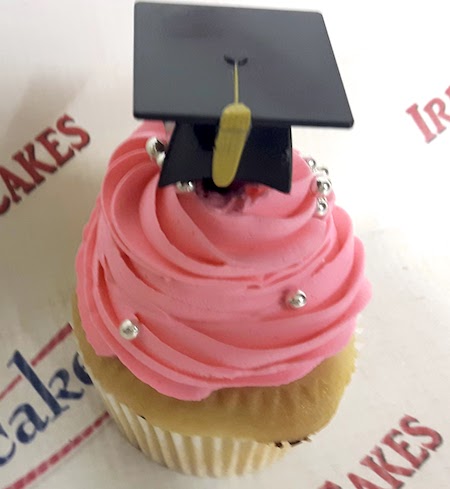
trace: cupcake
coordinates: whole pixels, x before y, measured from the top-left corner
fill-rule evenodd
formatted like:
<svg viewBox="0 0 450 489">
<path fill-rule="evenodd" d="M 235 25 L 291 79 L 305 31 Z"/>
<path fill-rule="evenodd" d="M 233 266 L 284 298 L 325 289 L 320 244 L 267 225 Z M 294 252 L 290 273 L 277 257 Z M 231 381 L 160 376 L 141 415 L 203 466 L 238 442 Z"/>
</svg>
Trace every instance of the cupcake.
<svg viewBox="0 0 450 489">
<path fill-rule="evenodd" d="M 316 14 L 228 8 L 136 4 L 135 113 L 148 119 L 161 112 L 158 99 L 165 95 L 164 119 L 177 121 L 173 134 L 161 121 L 146 121 L 113 152 L 96 205 L 86 226 L 76 261 L 77 283 L 73 327 L 84 362 L 111 415 L 128 440 L 155 461 L 184 473 L 219 477 L 256 471 L 284 455 L 293 447 L 324 427 L 333 416 L 354 369 L 355 351 L 353 340 L 357 317 L 369 300 L 370 288 L 364 274 L 363 244 L 354 236 L 348 214 L 336 205 L 328 172 L 290 148 L 290 132 L 277 117 L 268 128 L 258 123 L 270 103 L 247 96 L 250 103 L 244 106 L 238 101 L 239 74 L 248 68 L 249 80 L 253 69 L 260 73 L 254 45 L 249 46 L 248 64 L 244 57 L 222 60 L 225 72 L 234 80 L 235 100 L 211 121 L 197 116 L 190 122 L 179 120 L 170 84 L 154 89 L 149 110 L 147 94 L 140 89 L 144 63 L 143 49 L 149 49 L 143 31 L 160 40 L 159 46 L 171 46 L 169 39 L 195 35 L 177 21 L 182 11 L 199 33 L 197 41 L 201 47 L 209 26 L 236 25 L 232 20 L 244 20 L 246 35 L 261 28 L 262 19 L 286 19 L 286 34 L 292 25 L 316 23 L 318 40 L 323 38 L 323 20 Z M 346 125 L 350 113 L 343 89 L 344 110 L 331 115 L 329 125 Z M 322 113 L 309 114 L 308 125 L 323 125 Z M 173 79 L 182 60 L 166 68 Z M 293 122 L 304 124 L 304 108 L 297 108 L 299 115 Z M 321 102 L 328 107 L 326 97 L 318 88 Z M 195 43 L 189 48 L 200 53 Z"/>
</svg>

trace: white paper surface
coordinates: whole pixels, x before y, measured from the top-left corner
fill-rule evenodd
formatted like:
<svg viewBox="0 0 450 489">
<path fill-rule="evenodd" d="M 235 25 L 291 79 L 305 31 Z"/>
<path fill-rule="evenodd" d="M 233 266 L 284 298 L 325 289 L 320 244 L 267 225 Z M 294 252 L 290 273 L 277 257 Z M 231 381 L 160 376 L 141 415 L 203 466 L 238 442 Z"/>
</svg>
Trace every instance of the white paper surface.
<svg viewBox="0 0 450 489">
<path fill-rule="evenodd" d="M 55 161 L 35 138 L 49 127 L 57 132 L 47 138 L 59 141 L 62 154 L 81 139 L 57 131 L 57 121 L 67 113 L 90 137 L 90 142 L 54 173 L 39 172 L 46 178 L 28 194 L 15 190 L 21 200 L 0 215 L 0 488 L 144 488 L 270 488 L 387 489 L 393 487 L 446 489 L 449 485 L 450 317 L 449 306 L 450 246 L 448 190 L 449 181 L 450 119 L 450 68 L 448 62 L 448 3 L 441 1 L 413 2 L 302 1 L 204 2 L 209 3 L 320 10 L 324 16 L 356 121 L 354 130 L 295 129 L 294 145 L 330 169 L 339 204 L 349 211 L 367 250 L 367 272 L 374 289 L 373 299 L 363 316 L 363 344 L 357 371 L 333 423 L 309 444 L 303 444 L 277 465 L 259 474 L 227 481 L 193 478 L 176 474 L 146 460 L 140 453 L 124 441 L 111 421 L 102 417 L 104 410 L 93 388 L 74 372 L 75 341 L 64 327 L 70 319 L 70 300 L 74 285 L 73 262 L 83 226 L 93 206 L 111 151 L 138 125 L 131 115 L 133 2 L 126 0 L 0 1 L 0 165 L 30 183 L 32 179 L 12 157 L 32 141 L 37 159 L 55 166 Z M 56 397 L 67 375 L 66 399 L 55 400 L 64 411 L 57 415 L 17 367 L 19 355 L 31 365 L 40 381 Z M 396 428 L 396 443 L 407 442 L 413 456 L 401 455 L 381 441 Z M 382 476 L 360 462 L 368 456 L 380 464 L 380 452 L 387 460 Z M 12 196 L 0 175 L 0 205 Z M 417 104 L 416 122 L 407 110 Z M 406 414 L 418 420 L 407 424 Z M 418 455 L 428 458 L 420 466 Z M 54 345 L 42 350 L 55 336 Z M 417 426 L 429 429 L 418 433 Z"/>
</svg>

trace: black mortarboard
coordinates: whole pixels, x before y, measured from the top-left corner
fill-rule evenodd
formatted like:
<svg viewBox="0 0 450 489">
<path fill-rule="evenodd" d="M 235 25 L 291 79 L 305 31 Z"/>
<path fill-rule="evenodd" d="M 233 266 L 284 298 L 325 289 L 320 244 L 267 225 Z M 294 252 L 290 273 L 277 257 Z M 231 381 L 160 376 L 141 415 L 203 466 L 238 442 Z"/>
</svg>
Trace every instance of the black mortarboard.
<svg viewBox="0 0 450 489">
<path fill-rule="evenodd" d="M 239 150 L 237 173 L 233 175 L 237 180 L 262 183 L 287 193 L 291 185 L 291 125 L 342 127 L 352 127 L 353 119 L 322 16 L 315 12 L 281 11 L 243 8 L 144 3 L 135 5 L 134 114 L 137 118 L 176 121 L 176 126 L 164 161 L 159 184 L 163 186 L 177 182 L 213 178 L 212 163 L 219 145 L 221 154 L 235 144 L 234 133 L 246 134 Z M 228 114 L 228 128 L 224 108 L 234 100 L 238 88 L 240 103 L 229 106 L 245 108 L 246 114 Z"/>
</svg>

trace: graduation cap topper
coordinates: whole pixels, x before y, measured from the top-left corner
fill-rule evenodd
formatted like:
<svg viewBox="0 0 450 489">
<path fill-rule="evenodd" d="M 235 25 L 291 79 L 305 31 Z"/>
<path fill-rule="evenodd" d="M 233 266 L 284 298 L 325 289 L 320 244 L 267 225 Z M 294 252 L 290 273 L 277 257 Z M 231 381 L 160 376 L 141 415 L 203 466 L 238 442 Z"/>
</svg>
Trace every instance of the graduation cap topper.
<svg viewBox="0 0 450 489">
<path fill-rule="evenodd" d="M 352 127 L 353 119 L 322 16 L 315 12 L 281 11 L 243 8 L 144 3 L 136 3 L 135 8 L 134 115 L 139 118 L 174 121 L 176 125 L 166 155 L 159 182 L 160 186 L 186 181 L 212 179 L 218 187 L 227 187 L 234 180 L 261 183 L 288 193 L 291 185 L 291 125 Z"/>
</svg>

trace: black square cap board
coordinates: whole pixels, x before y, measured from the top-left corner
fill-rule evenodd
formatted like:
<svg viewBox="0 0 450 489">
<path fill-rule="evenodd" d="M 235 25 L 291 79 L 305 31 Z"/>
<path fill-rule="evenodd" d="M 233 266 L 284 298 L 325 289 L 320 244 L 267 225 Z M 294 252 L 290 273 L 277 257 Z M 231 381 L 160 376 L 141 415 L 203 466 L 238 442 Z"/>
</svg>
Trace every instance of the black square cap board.
<svg viewBox="0 0 450 489">
<path fill-rule="evenodd" d="M 159 186 L 194 180 L 213 180 L 215 186 L 226 188 L 232 181 L 259 182 L 284 192 L 290 191 L 292 166 L 291 126 L 352 127 L 353 119 L 322 15 L 316 12 L 285 11 L 241 8 L 149 3 L 136 3 L 135 8 L 134 70 L 134 115 L 138 118 L 174 121 L 176 126 L 164 159 Z"/>
</svg>

